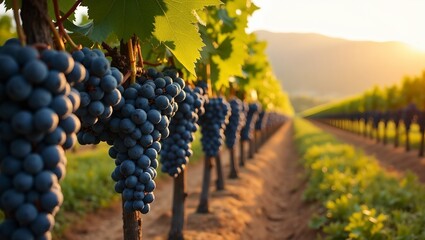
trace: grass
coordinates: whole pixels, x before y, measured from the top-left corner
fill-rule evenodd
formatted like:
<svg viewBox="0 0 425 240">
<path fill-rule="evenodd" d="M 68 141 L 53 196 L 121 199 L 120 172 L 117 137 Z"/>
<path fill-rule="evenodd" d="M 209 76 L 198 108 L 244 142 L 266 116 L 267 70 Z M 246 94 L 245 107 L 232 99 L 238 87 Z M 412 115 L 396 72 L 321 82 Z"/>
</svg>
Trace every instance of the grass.
<svg viewBox="0 0 425 240">
<path fill-rule="evenodd" d="M 369 239 L 373 240 L 412 239 L 425 239 L 425 230 L 423 226 L 425 222 L 425 187 L 419 183 L 413 174 L 408 174 L 402 177 L 391 174 L 382 169 L 375 158 L 366 155 L 352 146 L 338 141 L 332 136 L 304 120 L 296 119 L 295 124 L 295 141 L 308 177 L 308 183 L 303 198 L 308 201 L 316 201 L 322 204 L 323 209 L 312 218 L 309 225 L 313 228 L 322 230 L 326 235 L 325 239 Z"/>
</svg>

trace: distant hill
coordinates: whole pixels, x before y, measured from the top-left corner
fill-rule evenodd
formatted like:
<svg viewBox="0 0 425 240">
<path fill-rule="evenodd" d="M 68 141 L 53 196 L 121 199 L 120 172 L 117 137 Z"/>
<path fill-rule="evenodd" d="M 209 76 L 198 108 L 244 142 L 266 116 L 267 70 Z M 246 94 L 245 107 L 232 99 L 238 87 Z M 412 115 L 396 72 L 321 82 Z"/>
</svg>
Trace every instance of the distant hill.
<svg viewBox="0 0 425 240">
<path fill-rule="evenodd" d="M 425 53 L 416 51 L 404 44 L 397 42 L 383 42 L 353 41 L 329 37 L 317 34 L 283 33 L 275 33 L 263 31 L 257 31 L 259 39 L 268 41 L 267 52 L 276 75 L 281 80 L 286 91 L 291 95 L 299 95 L 316 97 L 337 98 L 360 93 L 374 85 L 388 85 L 399 82 L 404 75 L 419 75 L 425 67 Z"/>
</svg>

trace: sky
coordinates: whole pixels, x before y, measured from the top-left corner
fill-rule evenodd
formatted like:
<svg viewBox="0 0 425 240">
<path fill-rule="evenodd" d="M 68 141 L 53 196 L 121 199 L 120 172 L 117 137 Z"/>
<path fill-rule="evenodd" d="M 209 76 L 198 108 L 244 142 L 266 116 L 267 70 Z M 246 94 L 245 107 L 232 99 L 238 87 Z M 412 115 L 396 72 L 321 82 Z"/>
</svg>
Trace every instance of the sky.
<svg viewBox="0 0 425 240">
<path fill-rule="evenodd" d="M 400 41 L 408 44 L 420 50 L 425 51 L 425 0 L 252 0 L 261 9 L 254 13 L 249 22 L 249 32 L 262 29 L 277 32 L 297 32 L 318 33 L 329 36 L 355 40 L 390 41 Z"/>
</svg>

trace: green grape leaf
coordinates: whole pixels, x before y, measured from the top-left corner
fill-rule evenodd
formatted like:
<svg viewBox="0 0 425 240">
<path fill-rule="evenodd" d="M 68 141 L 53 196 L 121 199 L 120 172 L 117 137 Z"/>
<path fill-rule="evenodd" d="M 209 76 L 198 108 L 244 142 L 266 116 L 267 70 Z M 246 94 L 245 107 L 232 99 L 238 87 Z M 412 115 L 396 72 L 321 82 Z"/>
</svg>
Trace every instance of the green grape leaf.
<svg viewBox="0 0 425 240">
<path fill-rule="evenodd" d="M 195 70 L 195 61 L 201 57 L 200 52 L 204 44 L 198 31 L 197 21 L 198 21 L 195 10 L 201 9 L 207 6 L 218 5 L 222 2 L 218 0 L 183 0 L 179 1 L 173 0 L 166 0 L 168 11 L 163 13 L 164 14 L 155 17 L 155 30 L 154 34 L 156 38 L 165 44 L 167 47 L 183 66 L 193 74 L 196 75 Z"/>
<path fill-rule="evenodd" d="M 152 37 L 152 34 L 171 51 L 174 56 L 182 63 L 185 68 L 194 73 L 194 63 L 200 56 L 199 50 L 204 46 L 196 25 L 197 21 L 195 10 L 202 9 L 207 6 L 217 5 L 221 4 L 220 0 L 158 0 L 104 0 L 101 5 L 97 0 L 85 0 L 84 5 L 88 6 L 90 19 L 93 19 L 94 27 L 89 37 L 95 41 L 99 42 L 104 40 L 109 34 L 115 33 L 119 39 L 127 40 L 135 34 L 143 41 Z"/>
<path fill-rule="evenodd" d="M 218 16 L 222 23 L 219 24 L 222 25 L 222 33 L 226 33 L 234 31 L 237 27 L 235 24 L 235 22 L 236 18 L 234 18 L 230 17 L 227 10 L 225 9 L 219 9 L 217 12 Z"/>
<path fill-rule="evenodd" d="M 205 45 L 202 49 L 201 54 L 201 59 L 202 63 L 207 64 L 210 57 L 212 55 L 216 53 L 216 49 L 215 49 L 213 41 L 208 35 L 207 31 L 207 27 L 199 24 L 199 31 Z"/>
<path fill-rule="evenodd" d="M 154 29 L 155 16 L 163 15 L 169 10 L 164 0 L 119 0 L 103 0 L 101 4 L 96 0 L 84 0 L 84 5 L 88 7 L 88 13 L 94 24 L 94 29 L 89 37 L 95 41 L 100 42 L 106 39 L 110 33 L 115 33 L 119 39 L 127 40 L 128 39 L 135 34 L 143 40 L 150 37 Z"/>
<path fill-rule="evenodd" d="M 229 36 L 227 36 L 221 43 L 217 48 L 216 51 L 217 53 L 223 60 L 228 59 L 231 57 L 232 53 L 232 42 L 234 39 L 233 37 Z"/>
<path fill-rule="evenodd" d="M 89 48 L 93 47 L 94 43 L 94 42 L 85 35 L 82 34 L 77 32 L 73 32 L 75 33 L 70 33 L 69 35 L 76 44 L 79 44 L 85 47 L 89 47 Z M 69 50 L 72 51 L 72 49 Z"/>
<path fill-rule="evenodd" d="M 90 22 L 86 24 L 82 25 L 76 25 L 72 22 L 68 20 L 67 20 L 63 22 L 64 27 L 68 30 L 75 33 L 79 33 L 87 36 L 90 35 L 90 34 L 93 29 L 93 22 Z"/>
</svg>

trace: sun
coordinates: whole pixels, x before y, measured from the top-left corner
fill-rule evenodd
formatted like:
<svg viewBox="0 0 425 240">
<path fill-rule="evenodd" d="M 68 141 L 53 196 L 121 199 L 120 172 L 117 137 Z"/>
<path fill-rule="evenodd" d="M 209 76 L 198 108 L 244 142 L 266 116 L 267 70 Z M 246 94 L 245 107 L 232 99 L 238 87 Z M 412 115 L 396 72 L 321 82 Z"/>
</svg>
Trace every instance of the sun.
<svg viewBox="0 0 425 240">
<path fill-rule="evenodd" d="M 405 42 L 410 48 L 416 51 L 422 52 L 425 53 L 425 41 L 423 42 Z"/>
</svg>

